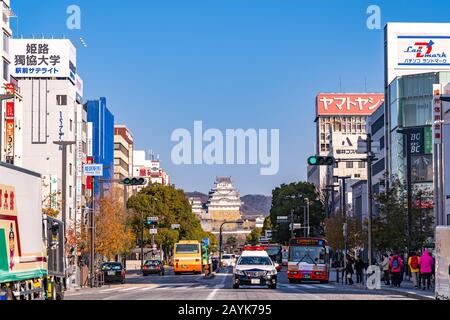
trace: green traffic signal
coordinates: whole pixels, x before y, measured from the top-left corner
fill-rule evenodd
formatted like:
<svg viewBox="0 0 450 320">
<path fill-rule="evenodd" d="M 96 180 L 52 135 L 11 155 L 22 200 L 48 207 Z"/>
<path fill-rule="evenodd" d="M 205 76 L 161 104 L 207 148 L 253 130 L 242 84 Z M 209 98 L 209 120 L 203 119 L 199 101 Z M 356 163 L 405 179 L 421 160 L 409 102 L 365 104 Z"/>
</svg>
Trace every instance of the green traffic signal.
<svg viewBox="0 0 450 320">
<path fill-rule="evenodd" d="M 336 161 L 334 157 L 326 156 L 312 156 L 308 158 L 308 164 L 312 166 L 333 166 L 336 162 Z"/>
<path fill-rule="evenodd" d="M 308 158 L 308 164 L 313 166 L 316 165 L 317 165 L 318 160 L 316 156 L 312 156 Z"/>
</svg>

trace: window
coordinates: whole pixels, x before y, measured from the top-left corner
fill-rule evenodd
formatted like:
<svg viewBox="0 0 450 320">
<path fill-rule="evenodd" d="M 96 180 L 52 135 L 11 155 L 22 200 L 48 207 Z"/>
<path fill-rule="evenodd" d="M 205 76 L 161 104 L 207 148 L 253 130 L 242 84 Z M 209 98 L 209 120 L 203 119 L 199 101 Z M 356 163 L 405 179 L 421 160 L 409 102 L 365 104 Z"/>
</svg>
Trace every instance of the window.
<svg viewBox="0 0 450 320">
<path fill-rule="evenodd" d="M 381 137 L 379 141 L 380 145 L 380 150 L 383 150 L 385 146 L 384 136 L 382 138 Z"/>
<path fill-rule="evenodd" d="M 5 31 L 3 34 L 3 47 L 5 52 L 8 53 L 9 53 L 9 41 L 10 37 Z"/>
<path fill-rule="evenodd" d="M 69 124 L 70 129 L 71 133 L 73 129 L 73 122 L 71 118 Z"/>
<path fill-rule="evenodd" d="M 69 166 L 69 174 L 72 175 L 72 170 L 73 166 L 72 168 L 72 163 L 70 163 Z"/>
<path fill-rule="evenodd" d="M 57 105 L 67 105 L 67 95 L 57 95 L 57 97 L 56 95 Z"/>
<path fill-rule="evenodd" d="M 350 169 L 354 167 L 353 164 L 353 162 L 346 162 L 346 168 Z"/>
<path fill-rule="evenodd" d="M 72 195 L 72 186 L 69 186 L 69 196 L 71 199 Z"/>
<path fill-rule="evenodd" d="M 9 81 L 9 63 L 5 60 L 3 60 L 3 79 L 7 81 Z"/>
<path fill-rule="evenodd" d="M 358 164 L 358 168 L 362 169 L 365 168 L 366 168 L 366 163 L 364 162 L 359 162 Z"/>
</svg>

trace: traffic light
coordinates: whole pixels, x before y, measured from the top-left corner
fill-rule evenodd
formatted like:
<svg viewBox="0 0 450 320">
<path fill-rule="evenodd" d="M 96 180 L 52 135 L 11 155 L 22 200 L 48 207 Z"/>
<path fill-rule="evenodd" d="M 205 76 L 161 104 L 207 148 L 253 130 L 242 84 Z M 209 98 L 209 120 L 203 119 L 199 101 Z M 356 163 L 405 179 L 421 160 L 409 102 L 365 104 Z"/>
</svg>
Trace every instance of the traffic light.
<svg viewBox="0 0 450 320">
<path fill-rule="evenodd" d="M 124 179 L 119 183 L 127 186 L 134 186 L 145 185 L 149 182 L 148 181 L 146 178 L 140 177 L 128 177 Z"/>
<path fill-rule="evenodd" d="M 335 158 L 330 156 L 312 156 L 308 158 L 308 164 L 312 166 L 333 166 L 336 162 Z"/>
</svg>

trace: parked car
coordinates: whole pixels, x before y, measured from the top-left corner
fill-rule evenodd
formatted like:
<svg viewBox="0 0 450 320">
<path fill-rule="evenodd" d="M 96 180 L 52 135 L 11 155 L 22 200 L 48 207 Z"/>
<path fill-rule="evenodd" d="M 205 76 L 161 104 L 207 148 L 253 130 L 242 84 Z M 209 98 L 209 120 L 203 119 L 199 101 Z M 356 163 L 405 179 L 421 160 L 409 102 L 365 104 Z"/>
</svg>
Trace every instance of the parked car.
<svg viewBox="0 0 450 320">
<path fill-rule="evenodd" d="M 125 276 L 126 272 L 124 267 L 123 267 L 122 263 L 118 262 L 106 262 L 101 265 L 101 271 L 102 271 L 104 275 L 104 279 L 105 283 L 110 283 L 119 282 L 122 284 L 126 283 L 125 282 Z"/>
<path fill-rule="evenodd" d="M 159 274 L 160 276 L 164 276 L 165 272 L 164 265 L 160 260 L 146 260 L 144 264 L 142 270 L 143 276 L 147 276 L 150 274 Z"/>
<path fill-rule="evenodd" d="M 222 267 L 234 267 L 236 264 L 236 258 L 234 254 L 224 254 L 222 257 L 221 264 L 222 262 Z"/>
</svg>

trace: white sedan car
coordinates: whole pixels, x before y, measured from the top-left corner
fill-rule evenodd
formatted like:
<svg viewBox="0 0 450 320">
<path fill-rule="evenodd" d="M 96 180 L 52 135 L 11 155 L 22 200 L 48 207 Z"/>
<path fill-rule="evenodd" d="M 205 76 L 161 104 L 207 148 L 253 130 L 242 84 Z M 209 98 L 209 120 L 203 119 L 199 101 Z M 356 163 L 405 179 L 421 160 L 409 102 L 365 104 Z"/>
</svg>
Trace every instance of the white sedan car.
<svg viewBox="0 0 450 320">
<path fill-rule="evenodd" d="M 224 254 L 222 257 L 222 261 L 221 259 L 222 265 L 224 267 L 234 267 L 236 264 L 236 258 L 234 254 Z"/>
</svg>

